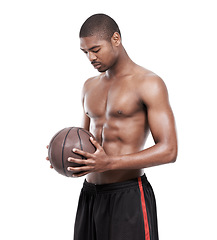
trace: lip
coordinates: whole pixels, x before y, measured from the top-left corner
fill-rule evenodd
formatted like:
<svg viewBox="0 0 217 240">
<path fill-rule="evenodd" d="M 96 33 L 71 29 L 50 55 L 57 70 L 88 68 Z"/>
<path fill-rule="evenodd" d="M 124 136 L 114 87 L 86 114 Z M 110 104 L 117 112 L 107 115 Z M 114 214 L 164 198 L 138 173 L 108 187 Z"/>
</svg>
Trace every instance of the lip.
<svg viewBox="0 0 217 240">
<path fill-rule="evenodd" d="M 91 64 L 93 65 L 95 69 L 97 69 L 101 67 L 101 64 L 99 63 L 95 64 Z"/>
</svg>

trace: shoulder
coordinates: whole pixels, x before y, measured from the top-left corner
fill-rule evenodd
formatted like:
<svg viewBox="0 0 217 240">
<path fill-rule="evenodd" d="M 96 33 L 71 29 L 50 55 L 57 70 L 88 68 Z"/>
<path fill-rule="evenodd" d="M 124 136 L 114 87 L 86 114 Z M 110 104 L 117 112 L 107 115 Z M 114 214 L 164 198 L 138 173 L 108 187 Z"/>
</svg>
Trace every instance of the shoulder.
<svg viewBox="0 0 217 240">
<path fill-rule="evenodd" d="M 92 77 L 88 79 L 84 82 L 83 89 L 83 94 L 84 94 L 90 89 L 94 87 L 99 81 L 99 78 L 100 80 L 102 74 L 100 74 L 100 75 Z"/>
<path fill-rule="evenodd" d="M 146 88 L 155 88 L 153 89 L 160 88 L 165 88 L 166 86 L 164 82 L 161 77 L 158 76 L 158 75 L 151 71 L 142 67 L 138 66 L 137 69 L 137 77 L 139 85 L 142 87 L 142 86 Z"/>
<path fill-rule="evenodd" d="M 92 77 L 88 79 L 84 82 L 83 88 L 87 88 L 94 84 L 94 82 L 96 82 L 99 77 L 100 76 L 95 76 L 93 77 Z"/>
<path fill-rule="evenodd" d="M 138 94 L 143 101 L 144 103 L 145 101 L 146 105 L 152 104 L 153 102 L 157 103 L 159 101 L 168 100 L 168 93 L 167 88 L 162 78 L 160 77 L 156 74 L 151 71 L 141 67 L 139 67 L 138 82 L 137 84 L 138 88 L 137 87 Z"/>
</svg>

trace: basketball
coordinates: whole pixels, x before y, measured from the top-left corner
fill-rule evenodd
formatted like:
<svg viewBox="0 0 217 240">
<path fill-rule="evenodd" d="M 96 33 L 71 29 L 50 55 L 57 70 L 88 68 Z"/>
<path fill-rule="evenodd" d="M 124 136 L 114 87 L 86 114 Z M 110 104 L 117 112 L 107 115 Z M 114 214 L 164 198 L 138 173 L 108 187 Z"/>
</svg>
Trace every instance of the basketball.
<svg viewBox="0 0 217 240">
<path fill-rule="evenodd" d="M 76 148 L 85 151 L 85 152 L 94 153 L 96 150 L 95 146 L 91 143 L 90 138 L 90 136 L 94 138 L 92 134 L 86 130 L 82 128 L 74 127 L 69 127 L 61 130 L 54 135 L 49 144 L 48 151 L 48 156 L 51 164 L 56 171 L 61 174 L 65 176 L 70 177 L 72 176 L 73 172 L 66 169 L 70 167 L 82 166 L 76 163 L 68 162 L 69 157 L 81 159 L 85 159 L 84 157 L 80 155 L 73 152 L 73 148 Z"/>
</svg>

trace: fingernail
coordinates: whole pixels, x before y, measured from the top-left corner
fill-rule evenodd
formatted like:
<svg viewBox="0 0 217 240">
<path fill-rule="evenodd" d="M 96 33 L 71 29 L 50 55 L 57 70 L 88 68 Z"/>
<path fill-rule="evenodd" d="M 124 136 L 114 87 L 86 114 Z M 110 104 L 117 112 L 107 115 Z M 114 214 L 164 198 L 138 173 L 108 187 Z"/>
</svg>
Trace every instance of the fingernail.
<svg viewBox="0 0 217 240">
<path fill-rule="evenodd" d="M 67 170 L 70 171 L 70 167 L 68 167 Z"/>
<path fill-rule="evenodd" d="M 90 137 L 90 140 L 93 140 L 93 137 Z"/>
</svg>

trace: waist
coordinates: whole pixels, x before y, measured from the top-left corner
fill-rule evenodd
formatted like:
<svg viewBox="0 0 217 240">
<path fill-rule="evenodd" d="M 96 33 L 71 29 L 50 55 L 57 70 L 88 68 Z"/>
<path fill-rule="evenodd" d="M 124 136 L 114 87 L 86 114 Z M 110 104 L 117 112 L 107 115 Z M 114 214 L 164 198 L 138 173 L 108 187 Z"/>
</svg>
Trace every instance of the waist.
<svg viewBox="0 0 217 240">
<path fill-rule="evenodd" d="M 134 187 L 138 187 L 138 179 L 141 178 L 141 181 L 144 183 L 148 183 L 148 181 L 146 175 L 144 174 L 143 176 L 136 178 L 131 179 L 126 181 L 119 182 L 106 184 L 95 184 L 87 182 L 87 180 L 85 179 L 82 190 L 86 192 L 95 193 L 105 193 L 119 191 L 124 189 L 128 189 Z"/>
<path fill-rule="evenodd" d="M 141 169 L 133 169 L 129 170 L 120 170 L 108 171 L 101 173 L 96 173 L 94 172 L 87 175 L 87 182 L 97 185 L 98 185 L 121 182 L 136 178 L 142 176 L 144 171 Z"/>
</svg>

